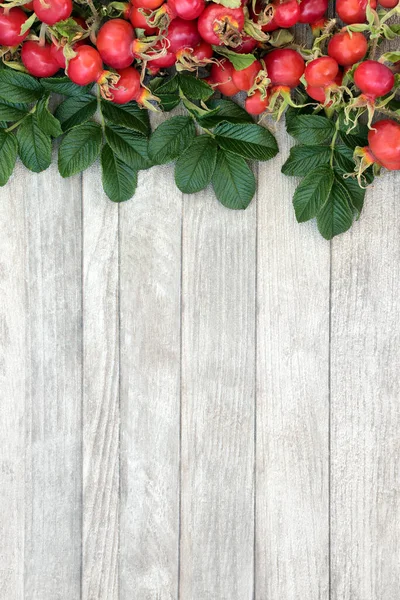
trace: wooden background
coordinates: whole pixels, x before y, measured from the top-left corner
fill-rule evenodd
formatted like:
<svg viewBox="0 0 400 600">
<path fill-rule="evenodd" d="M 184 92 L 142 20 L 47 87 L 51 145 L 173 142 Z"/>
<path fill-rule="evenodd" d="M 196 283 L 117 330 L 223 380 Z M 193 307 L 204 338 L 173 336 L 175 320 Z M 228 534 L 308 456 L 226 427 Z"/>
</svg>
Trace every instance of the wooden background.
<svg viewBox="0 0 400 600">
<path fill-rule="evenodd" d="M 119 206 L 109 203 L 102 192 L 98 165 L 83 175 L 62 181 L 54 166 L 38 177 L 19 167 L 0 197 L 0 600 L 398 600 L 400 596 L 400 219 L 399 174 L 387 174 L 368 192 L 364 214 L 353 230 L 329 243 L 321 239 L 314 224 L 296 225 L 290 200 L 297 181 L 279 174 L 291 142 L 280 126 L 277 133 L 281 151 L 277 159 L 258 166 L 258 197 L 245 212 L 231 212 L 217 203 L 211 191 L 186 198 L 174 187 L 172 166 L 142 172 L 135 200 Z"/>
</svg>

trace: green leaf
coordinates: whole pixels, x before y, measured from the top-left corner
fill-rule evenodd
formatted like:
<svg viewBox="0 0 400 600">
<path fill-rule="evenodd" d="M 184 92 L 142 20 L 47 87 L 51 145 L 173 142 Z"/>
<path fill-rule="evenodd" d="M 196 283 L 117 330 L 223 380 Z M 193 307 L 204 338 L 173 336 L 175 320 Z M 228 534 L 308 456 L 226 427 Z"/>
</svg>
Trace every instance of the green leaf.
<svg viewBox="0 0 400 600">
<path fill-rule="evenodd" d="M 254 175 L 245 160 L 241 157 L 223 150 L 219 150 L 217 156 L 217 161 L 215 170 L 212 179 L 213 188 L 218 199 L 223 205 L 229 208 L 237 210 L 247 208 L 255 193 L 256 189 L 256 184 Z"/>
<path fill-rule="evenodd" d="M 151 80 L 149 86 L 151 91 L 157 95 L 162 94 L 175 94 L 178 90 L 179 86 L 178 81 L 178 77 L 176 74 L 172 77 L 167 79 L 162 77 L 157 77 Z"/>
<path fill-rule="evenodd" d="M 80 97 L 70 97 L 63 101 L 57 108 L 55 112 L 56 118 L 60 121 L 62 129 L 64 132 L 76 126 L 86 122 L 94 115 L 97 109 L 97 99 L 90 95 L 86 94 Z"/>
<path fill-rule="evenodd" d="M 56 138 L 63 134 L 60 123 L 48 109 L 49 99 L 49 94 L 39 100 L 36 106 L 36 115 L 38 124 L 42 131 L 47 134 L 54 138 Z"/>
<path fill-rule="evenodd" d="M 51 162 L 51 139 L 49 135 L 43 132 L 35 115 L 29 115 L 21 124 L 18 129 L 16 136 L 18 141 L 19 151 L 19 155 L 24 165 L 33 172 L 40 172 L 48 168 Z"/>
<path fill-rule="evenodd" d="M 239 123 L 253 123 L 252 117 L 241 107 L 233 101 L 224 99 L 215 99 L 208 101 L 207 105 L 212 111 L 217 110 L 218 112 L 203 116 L 197 119 L 201 126 L 207 128 L 212 128 L 222 122 Z"/>
<path fill-rule="evenodd" d="M 213 138 L 207 135 L 202 135 L 195 138 L 178 160 L 175 169 L 175 181 L 178 188 L 183 192 L 188 194 L 197 192 L 205 188 L 211 181 L 215 168 L 217 156 L 217 146 Z"/>
<path fill-rule="evenodd" d="M 253 159 L 263 161 L 273 158 L 278 152 L 278 147 L 275 138 L 267 129 L 255 124 L 243 124 L 221 123 L 215 130 L 215 138 L 218 144 L 224 149 L 239 155 L 247 159 Z"/>
<path fill-rule="evenodd" d="M 169 112 L 178 106 L 181 102 L 181 98 L 176 94 L 157 94 L 157 98 L 159 99 L 159 106 L 163 112 Z"/>
<path fill-rule="evenodd" d="M 148 111 L 140 108 L 138 104 L 134 102 L 122 105 L 114 104 L 108 101 L 103 100 L 101 104 L 101 108 L 104 118 L 112 124 L 127 128 L 138 132 L 146 136 L 150 133 L 150 124 Z"/>
<path fill-rule="evenodd" d="M 86 169 L 95 161 L 100 152 L 102 140 L 102 130 L 100 125 L 93 122 L 89 122 L 73 129 L 67 133 L 60 146 L 58 158 L 58 163 L 59 171 L 62 177 L 69 177 Z"/>
<path fill-rule="evenodd" d="M 149 143 L 149 155 L 155 164 L 162 164 L 170 162 L 177 158 L 187 147 L 195 136 L 195 127 L 193 121 L 190 117 L 182 116 L 175 116 L 158 126 L 151 136 Z"/>
<path fill-rule="evenodd" d="M 331 151 L 329 147 L 323 146 L 305 146 L 299 145 L 291 148 L 289 157 L 283 165 L 281 170 L 283 174 L 291 176 L 305 176 L 312 170 L 318 167 L 329 163 L 331 155 Z"/>
<path fill-rule="evenodd" d="M 51 92 L 56 93 L 67 96 L 81 96 L 85 94 L 88 94 L 93 86 L 92 85 L 84 86 L 79 86 L 72 82 L 69 78 L 65 76 L 66 77 L 59 77 L 45 78 L 41 79 L 41 83 L 46 90 Z"/>
<path fill-rule="evenodd" d="M 343 177 L 347 174 L 344 171 L 338 168 L 335 168 L 335 178 L 339 180 L 347 191 L 349 205 L 353 208 L 356 218 L 360 218 L 359 217 L 363 208 L 366 189 L 360 187 L 355 177 Z M 373 176 L 369 178 L 372 182 Z"/>
<path fill-rule="evenodd" d="M 14 135 L 0 130 L 0 186 L 4 186 L 7 182 L 13 171 L 17 157 L 18 147 L 17 141 Z"/>
<path fill-rule="evenodd" d="M 114 202 L 123 202 L 129 200 L 134 195 L 137 184 L 137 171 L 124 163 L 116 156 L 110 146 L 107 143 L 102 150 L 101 156 L 102 178 L 102 182 L 104 190 L 108 197 Z"/>
<path fill-rule="evenodd" d="M 221 46 L 213 46 L 213 50 L 217 53 L 229 59 L 233 66 L 235 70 L 239 71 L 245 69 L 258 59 L 252 54 L 243 54 L 232 51 L 225 47 Z"/>
<path fill-rule="evenodd" d="M 287 132 L 292 136 L 305 145 L 319 145 L 331 138 L 334 132 L 335 127 L 333 122 L 324 117 L 316 115 L 299 115 L 293 118 L 293 117 L 286 121 Z"/>
<path fill-rule="evenodd" d="M 367 136 L 368 128 L 366 132 L 365 130 L 358 128 L 360 130 L 349 133 L 349 134 L 342 131 L 340 133 L 340 138 L 346 146 L 354 150 L 358 146 L 364 147 L 368 144 Z"/>
<path fill-rule="evenodd" d="M 321 166 L 311 171 L 301 182 L 296 189 L 293 199 L 293 203 L 297 220 L 299 223 L 304 222 L 315 217 L 328 198 L 334 179 L 334 174 L 331 166 Z"/>
<path fill-rule="evenodd" d="M 185 96 L 190 99 L 199 100 L 208 100 L 214 93 L 213 88 L 204 81 L 200 79 L 198 79 L 192 75 L 181 74 L 180 73 L 178 77 L 178 81 L 180 89 Z"/>
<path fill-rule="evenodd" d="M 152 164 L 148 155 L 148 139 L 141 134 L 115 125 L 108 125 L 105 130 L 105 135 L 109 145 L 119 158 L 133 169 L 137 170 L 149 168 Z"/>
<path fill-rule="evenodd" d="M 325 239 L 330 240 L 335 236 L 348 230 L 351 226 L 353 222 L 353 210 L 349 203 L 349 199 L 348 192 L 343 181 L 335 177 L 327 200 L 317 215 L 317 222 L 318 228 L 321 234 Z"/>
<path fill-rule="evenodd" d="M 216 4 L 219 4 L 229 8 L 239 8 L 241 5 L 241 0 L 214 0 L 215 5 Z"/>
<path fill-rule="evenodd" d="M 0 98 L 8 102 L 17 103 L 28 103 L 33 102 L 39 98 L 43 93 L 43 89 L 39 81 L 27 74 L 16 71 L 10 68 L 7 68 L 0 70 Z"/>
<path fill-rule="evenodd" d="M 23 104 L 12 104 L 3 100 L 0 100 L 0 121 L 10 122 L 11 121 L 17 121 L 24 117 L 28 113 L 28 109 L 27 105 Z"/>
</svg>

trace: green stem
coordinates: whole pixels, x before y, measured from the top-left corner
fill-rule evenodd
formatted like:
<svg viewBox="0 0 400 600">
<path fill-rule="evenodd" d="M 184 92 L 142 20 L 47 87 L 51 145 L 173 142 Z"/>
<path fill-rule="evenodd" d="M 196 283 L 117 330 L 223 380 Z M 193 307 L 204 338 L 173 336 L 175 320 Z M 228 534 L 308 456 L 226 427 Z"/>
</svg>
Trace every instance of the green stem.
<svg viewBox="0 0 400 600">
<path fill-rule="evenodd" d="M 400 114 L 398 114 L 395 112 L 389 109 L 382 107 L 380 108 L 376 108 L 376 111 L 384 114 L 391 118 L 400 122 Z"/>
<path fill-rule="evenodd" d="M 105 128 L 105 121 L 101 108 L 101 98 L 100 87 L 98 84 L 96 87 L 97 107 L 98 112 L 100 120 L 100 124 L 104 134 Z"/>
<path fill-rule="evenodd" d="M 331 154 L 330 161 L 330 165 L 333 169 L 334 151 L 336 142 L 339 131 L 339 119 L 337 119 L 335 125 L 335 132 L 332 138 L 331 145 L 330 143 Z"/>
<path fill-rule="evenodd" d="M 36 110 L 36 104 L 30 111 L 19 120 L 12 125 L 3 131 L 7 132 L 10 132 L 16 128 L 29 116 L 33 114 Z"/>
</svg>

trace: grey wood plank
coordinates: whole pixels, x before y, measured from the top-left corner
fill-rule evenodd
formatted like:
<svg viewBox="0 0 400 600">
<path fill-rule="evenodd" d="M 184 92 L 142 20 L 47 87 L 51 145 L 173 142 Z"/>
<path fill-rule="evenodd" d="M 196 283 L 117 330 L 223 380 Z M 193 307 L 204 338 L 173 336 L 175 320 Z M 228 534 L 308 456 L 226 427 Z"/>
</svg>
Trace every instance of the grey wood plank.
<svg viewBox="0 0 400 600">
<path fill-rule="evenodd" d="M 182 395 L 182 481 L 180 599 L 249 600 L 253 597 L 254 494 L 254 445 L 255 315 L 256 201 L 245 211 L 230 211 L 219 204 L 211 191 L 184 198 L 183 238 Z"/>
<path fill-rule="evenodd" d="M 119 304 L 118 295 L 119 275 L 118 252 L 118 205 L 111 203 L 102 191 L 100 169 L 97 164 L 83 174 L 83 333 L 84 337 L 83 368 L 83 539 L 82 600 L 118 600 L 119 497 Z"/>
<path fill-rule="evenodd" d="M 329 302 L 330 246 L 319 235 L 314 224 L 297 225 L 291 200 L 297 181 L 280 174 L 280 167 L 288 155 L 291 142 L 281 123 L 277 127 L 277 136 L 281 154 L 272 161 L 259 166 L 258 229 L 257 341 L 256 516 L 256 599 L 328 600 L 328 534 L 329 368 Z"/>
<path fill-rule="evenodd" d="M 64 180 L 58 174 L 57 167 L 54 163 L 47 171 L 39 175 L 26 176 L 22 198 L 25 202 L 27 283 L 26 371 L 25 438 L 25 598 L 31 600 L 80 599 L 81 546 L 81 407 L 82 387 L 81 234 L 81 188 L 79 176 Z"/>
<path fill-rule="evenodd" d="M 181 224 L 182 196 L 175 186 L 171 166 L 155 168 L 139 173 L 139 185 L 134 199 L 120 207 L 120 227 L 121 385 L 120 392 L 121 414 L 121 455 L 120 562 L 120 600 L 177 599 L 178 582 L 179 516 L 180 332 Z"/>
<path fill-rule="evenodd" d="M 25 359 L 25 334 L 26 308 L 25 279 L 25 257 L 26 229 L 23 196 L 28 180 L 19 165 L 12 178 L 5 188 L 1 188 L 0 243 L 0 508 L 0 600 L 24 600 L 23 574 L 24 558 L 24 516 L 25 504 L 24 491 L 25 469 L 24 459 Z"/>
<path fill-rule="evenodd" d="M 351 232 L 336 239 L 333 244 L 332 299 L 332 450 L 332 600 L 397 600 L 400 596 L 400 486 L 400 410 L 399 406 L 400 390 L 400 305 L 399 301 L 400 251 L 398 228 L 400 217 L 399 193 L 399 173 L 387 173 L 367 191 L 364 213 Z"/>
</svg>

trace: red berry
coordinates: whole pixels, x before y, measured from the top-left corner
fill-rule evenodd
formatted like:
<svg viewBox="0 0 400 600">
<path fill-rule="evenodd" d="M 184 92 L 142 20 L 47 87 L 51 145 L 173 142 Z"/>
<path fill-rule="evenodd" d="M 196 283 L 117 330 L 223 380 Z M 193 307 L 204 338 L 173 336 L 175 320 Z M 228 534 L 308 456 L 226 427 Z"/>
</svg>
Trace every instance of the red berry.
<svg viewBox="0 0 400 600">
<path fill-rule="evenodd" d="M 136 69 L 132 67 L 128 67 L 116 72 L 121 77 L 115 87 L 109 88 L 113 97 L 112 102 L 119 104 L 124 104 L 136 99 L 140 91 L 140 75 Z"/>
<path fill-rule="evenodd" d="M 123 19 L 113 19 L 106 22 L 99 30 L 96 42 L 97 49 L 104 63 L 112 68 L 119 69 L 125 68 L 131 65 L 134 58 L 132 46 L 135 35 L 132 25 Z"/>
<path fill-rule="evenodd" d="M 366 39 L 361 32 L 353 32 L 343 31 L 333 35 L 328 45 L 328 55 L 335 59 L 338 64 L 342 66 L 351 66 L 364 58 L 368 49 L 368 44 Z"/>
<path fill-rule="evenodd" d="M 233 81 L 233 76 L 234 68 L 230 61 L 224 59 L 218 63 L 213 64 L 211 68 L 210 79 L 210 83 L 215 86 L 215 88 L 225 96 L 232 96 L 239 92 L 239 90 Z"/>
<path fill-rule="evenodd" d="M 52 53 L 53 45 L 48 43 L 41 45 L 36 41 L 28 41 L 24 42 L 21 52 L 21 59 L 24 65 L 30 74 L 36 77 L 51 77 L 60 69 L 60 65 Z"/>
<path fill-rule="evenodd" d="M 169 43 L 168 50 L 170 52 L 175 53 L 182 48 L 187 47 L 193 48 L 199 44 L 201 40 L 197 27 L 197 22 L 184 20 L 178 17 L 171 22 L 168 29 L 167 39 Z"/>
<path fill-rule="evenodd" d="M 320 57 L 308 63 L 305 69 L 304 75 L 308 85 L 314 87 L 326 86 L 335 79 L 339 69 L 338 64 L 332 57 Z"/>
<path fill-rule="evenodd" d="M 76 56 L 69 61 L 67 72 L 69 78 L 78 85 L 87 85 L 96 82 L 100 77 L 103 71 L 103 63 L 99 52 L 94 48 L 88 45 L 81 45 L 76 51 Z"/>
<path fill-rule="evenodd" d="M 303 59 L 297 51 L 290 49 L 275 49 L 264 57 L 264 59 L 268 76 L 273 86 L 286 86 L 290 88 L 294 88 L 298 86 L 300 82 L 300 78 L 304 72 L 305 64 Z"/>
<path fill-rule="evenodd" d="M 385 119 L 375 123 L 373 129 L 369 131 L 368 138 L 369 148 L 377 162 L 382 166 L 390 170 L 395 170 L 400 169 L 400 124 L 390 120 Z"/>
<path fill-rule="evenodd" d="M 210 2 L 200 16 L 198 20 L 198 29 L 201 36 L 204 40 L 213 45 L 221 45 L 225 44 L 235 46 L 241 43 L 240 33 L 243 29 L 245 20 L 243 9 L 238 7 L 234 9 Z"/>
<path fill-rule="evenodd" d="M 256 90 L 253 95 L 247 97 L 245 101 L 245 109 L 249 114 L 254 115 L 259 115 L 266 111 L 269 103 L 269 99 L 267 94 L 263 99 L 261 92 L 258 90 Z"/>
<path fill-rule="evenodd" d="M 366 20 L 366 14 L 367 4 L 368 0 L 337 0 L 336 5 L 336 11 L 340 19 L 345 23 L 349 24 L 360 23 L 364 23 Z M 376 0 L 370 0 L 370 8 L 375 9 L 377 4 Z"/>
<path fill-rule="evenodd" d="M 299 4 L 297 0 L 279 0 L 273 3 L 274 9 L 274 21 L 278 28 L 289 28 L 295 25 L 299 20 L 301 12 Z"/>
<path fill-rule="evenodd" d="M 328 0 L 302 0 L 300 4 L 300 15 L 299 22 L 304 23 L 313 23 L 321 19 L 325 14 L 328 8 Z"/>
<path fill-rule="evenodd" d="M 395 82 L 394 76 L 391 70 L 386 66 L 376 61 L 368 60 L 361 63 L 354 71 L 354 82 L 361 92 L 372 99 L 383 96 L 391 91 Z"/>
<path fill-rule="evenodd" d="M 5 14 L 4 8 L 0 7 L 0 45 L 8 46 L 12 47 L 17 46 L 27 37 L 29 30 L 21 36 L 20 31 L 22 26 L 28 18 L 26 13 L 18 7 L 12 8 L 9 10 L 8 14 Z"/>
<path fill-rule="evenodd" d="M 33 0 L 33 9 L 39 20 L 49 25 L 53 25 L 59 21 L 69 18 L 73 10 L 72 0 Z"/>
<path fill-rule="evenodd" d="M 232 75 L 232 79 L 237 88 L 242 91 L 249 91 L 252 87 L 258 74 L 262 69 L 262 65 L 259 60 L 255 60 L 251 65 L 244 69 L 239 71 L 233 69 Z"/>
</svg>

